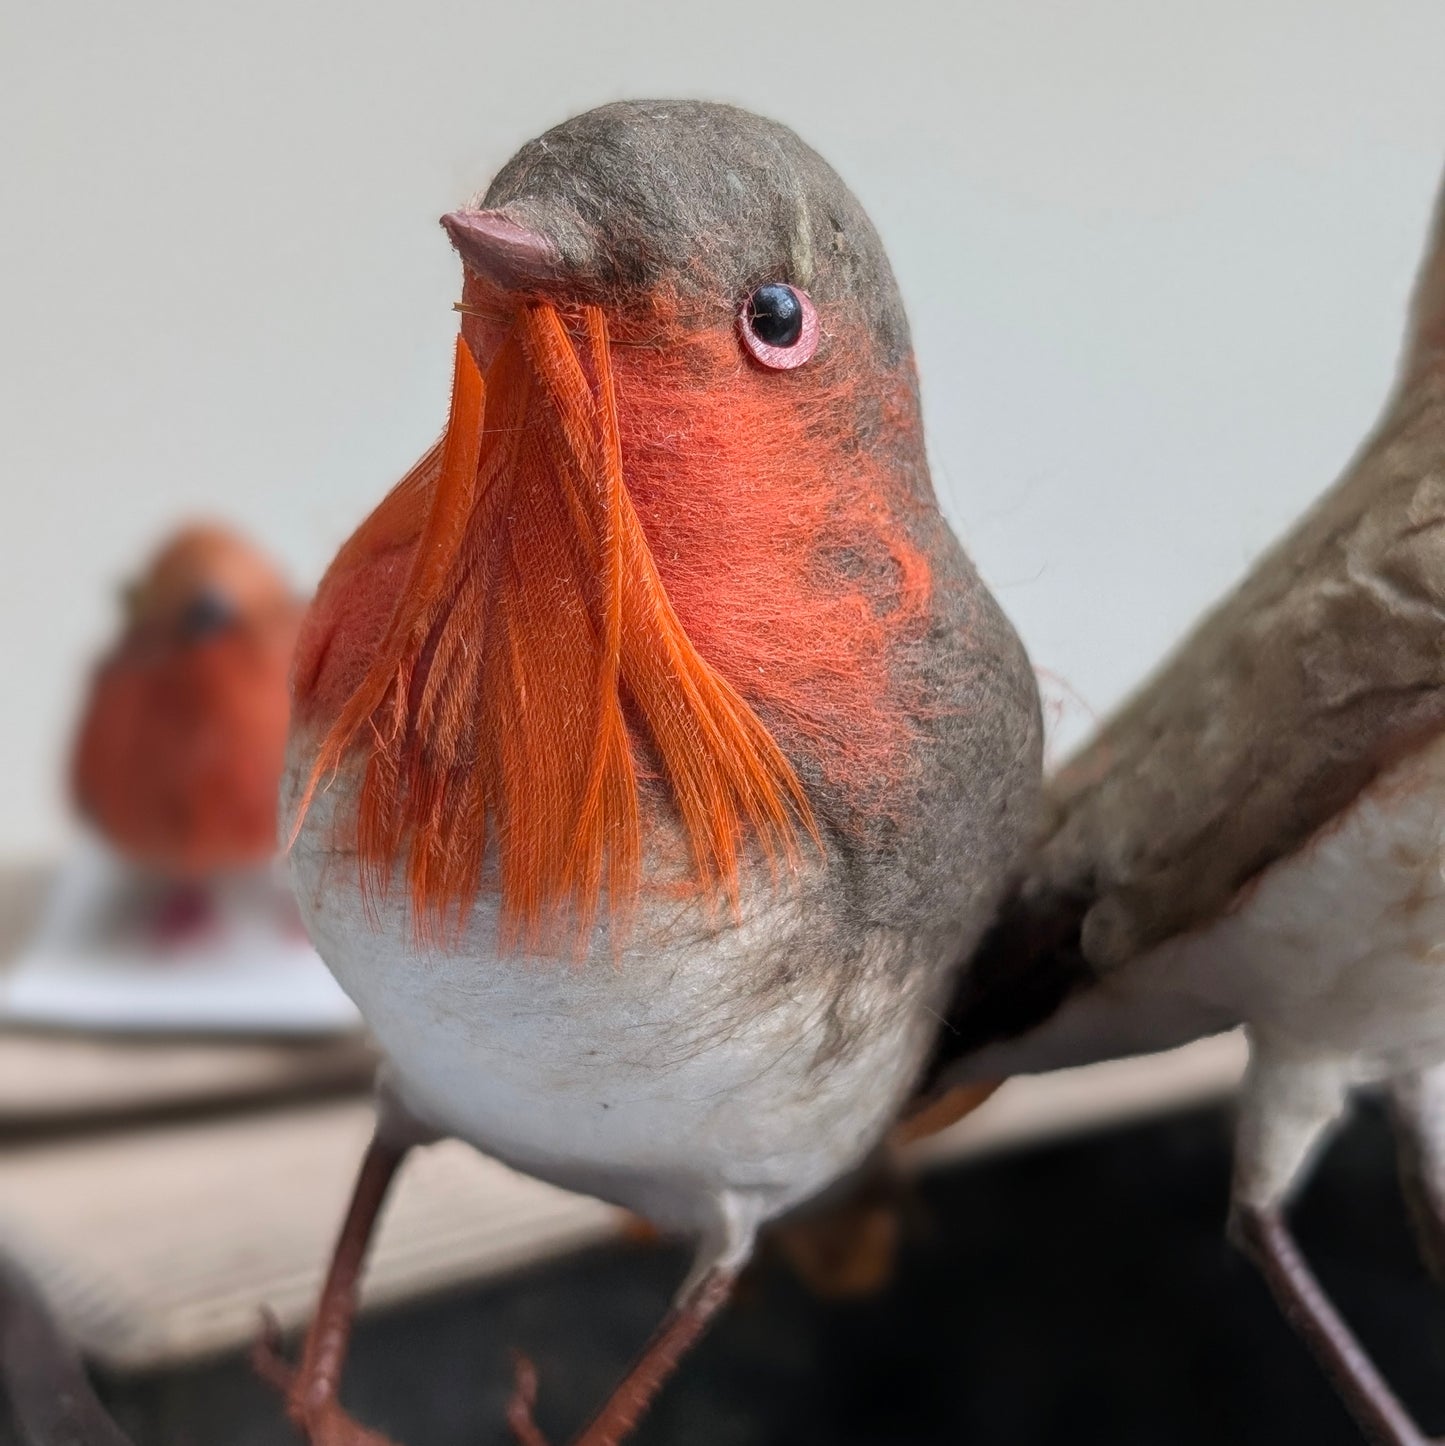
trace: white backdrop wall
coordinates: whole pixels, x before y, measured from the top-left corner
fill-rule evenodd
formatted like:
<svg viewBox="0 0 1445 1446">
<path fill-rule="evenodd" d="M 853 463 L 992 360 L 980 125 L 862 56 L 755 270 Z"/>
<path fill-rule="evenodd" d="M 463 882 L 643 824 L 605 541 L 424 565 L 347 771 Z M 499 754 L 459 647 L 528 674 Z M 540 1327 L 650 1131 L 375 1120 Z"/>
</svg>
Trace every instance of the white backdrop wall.
<svg viewBox="0 0 1445 1446">
<path fill-rule="evenodd" d="M 457 267 L 435 217 L 476 189 L 524 138 L 580 109 L 619 96 L 682 95 L 732 100 L 788 120 L 853 183 L 887 238 L 913 317 L 940 497 L 1043 668 L 1078 696 L 1055 728 L 1058 749 L 1119 697 L 1348 458 L 1389 384 L 1404 301 L 1445 147 L 1445 7 L 1436 0 L 1089 0 L 957 0 L 948 4 L 727 0 L 727 4 L 345 0 L 8 2 L 0 15 L 0 759 L 0 857 L 53 851 L 67 827 L 60 763 L 85 663 L 112 626 L 115 588 L 165 528 L 197 513 L 232 520 L 271 546 L 308 587 L 353 524 L 438 432 L 445 408 Z"/>
</svg>

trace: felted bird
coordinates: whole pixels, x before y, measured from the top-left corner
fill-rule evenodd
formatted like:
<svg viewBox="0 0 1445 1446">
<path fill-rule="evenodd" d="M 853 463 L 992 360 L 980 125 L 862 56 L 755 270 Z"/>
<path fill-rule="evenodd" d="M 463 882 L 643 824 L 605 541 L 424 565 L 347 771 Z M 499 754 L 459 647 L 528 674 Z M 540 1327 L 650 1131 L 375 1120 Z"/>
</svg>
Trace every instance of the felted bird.
<svg viewBox="0 0 1445 1446">
<path fill-rule="evenodd" d="M 217 525 L 197 525 L 180 530 L 159 549 L 140 579 L 126 590 L 121 634 L 93 674 L 71 760 L 73 791 L 80 812 L 119 853 L 139 868 L 171 882 L 176 925 L 202 904 L 193 886 L 211 875 L 261 866 L 276 852 L 278 783 L 284 763 L 289 712 L 288 678 L 302 606 L 269 559 L 250 543 Z"/>
<path fill-rule="evenodd" d="M 1184 641 L 1166 663 L 1050 784 L 1044 841 L 955 996 L 934 1069 L 937 1080 L 989 1079 L 1168 1046 L 1243 1022 L 1251 1045 L 1235 1148 L 1231 1233 L 1261 1269 L 1284 1312 L 1317 1354 L 1368 1437 L 1395 1446 L 1425 1440 L 1320 1287 L 1292 1237 L 1284 1212 L 1309 1162 L 1358 1084 L 1381 1083 L 1392 1095 L 1428 1258 L 1445 1262 L 1445 219 L 1444 202 L 1417 288 L 1399 381 L 1376 430 L 1343 476 Z"/>
<path fill-rule="evenodd" d="M 365 1245 L 390 1179 L 412 1143 L 454 1135 L 536 1177 L 614 1201 L 698 1242 L 695 1265 L 657 1336 L 578 1440 L 592 1446 L 619 1441 L 727 1295 L 760 1226 L 860 1164 L 912 1089 L 949 983 L 983 930 L 1035 831 L 1041 731 L 1035 683 L 1021 645 L 942 519 L 929 480 L 907 320 L 882 244 L 859 204 L 829 166 L 785 127 L 724 105 L 672 101 L 615 103 L 573 118 L 523 147 L 480 198 L 442 221 L 464 263 L 461 331 L 446 433 L 341 549 L 310 608 L 299 647 L 289 770 L 293 868 L 308 931 L 388 1056 L 376 1129 L 297 1370 L 264 1341 L 257 1362 L 286 1391 L 290 1415 L 314 1443 L 378 1443 L 344 1414 L 336 1396 Z M 518 1440 L 543 1442 L 532 1413 L 536 1379 L 523 1367 L 508 1418 Z"/>
</svg>

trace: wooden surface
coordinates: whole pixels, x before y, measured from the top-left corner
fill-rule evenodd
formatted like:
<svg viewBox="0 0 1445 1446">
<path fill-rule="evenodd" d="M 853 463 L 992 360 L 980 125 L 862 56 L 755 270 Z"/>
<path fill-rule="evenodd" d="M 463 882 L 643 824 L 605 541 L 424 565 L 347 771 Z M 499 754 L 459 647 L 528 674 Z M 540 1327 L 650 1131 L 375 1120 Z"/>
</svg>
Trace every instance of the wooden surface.
<svg viewBox="0 0 1445 1446">
<path fill-rule="evenodd" d="M 1231 1111 L 1217 1106 L 1062 1139 L 928 1174 L 910 1193 L 899 1267 L 883 1292 L 860 1301 L 817 1300 L 776 1259 L 762 1266 L 665 1390 L 629 1446 L 1279 1446 L 1362 1446 L 1361 1437 L 1256 1273 L 1225 1239 L 1231 1159 Z M 568 1442 L 656 1325 L 687 1266 L 682 1249 L 616 1245 L 571 1254 L 481 1287 L 370 1316 L 359 1331 L 342 1390 L 357 1418 L 404 1446 L 504 1446 L 512 1351 L 525 1351 L 540 1369 L 539 1423 L 552 1443 Z M 1306 1256 L 1433 1442 L 1445 1428 L 1445 1303 L 1418 1262 L 1397 1180 L 1392 1135 L 1383 1111 L 1365 1103 L 1332 1141 L 1293 1216 Z M 233 1356 L 189 1369 L 107 1381 L 108 1398 L 138 1446 L 301 1446 L 245 1360 Z"/>
<path fill-rule="evenodd" d="M 16 1146 L 0 1154 L 0 1235 L 31 1269 L 86 1352 L 115 1369 L 167 1367 L 242 1345 L 253 1335 L 263 1303 L 288 1327 L 305 1319 L 369 1129 L 369 1105 L 351 1100 Z M 371 1305 L 391 1303 L 485 1279 L 622 1231 L 626 1217 L 610 1208 L 521 1177 L 454 1141 L 418 1152 L 406 1167 L 380 1234 L 364 1297 Z M 1009 1084 L 973 1117 L 918 1148 L 919 1159 L 935 1165 L 1227 1094 L 1237 1080 L 1243 1058 L 1237 1040 L 1226 1036 L 1166 1057 L 1112 1064 Z"/>
<path fill-rule="evenodd" d="M 84 1351 L 116 1371 L 156 1370 L 232 1350 L 252 1339 L 264 1305 L 286 1325 L 298 1325 L 308 1313 L 369 1130 L 370 1108 L 363 1095 L 317 1101 L 316 1092 L 346 1083 L 337 1059 L 325 1070 L 316 1045 L 142 1044 L 0 1034 L 0 1237 L 33 1273 Z M 484 1280 L 622 1231 L 626 1217 L 609 1207 L 523 1178 L 453 1141 L 417 1153 L 407 1165 L 382 1228 L 364 1296 L 370 1306 L 397 1303 Z M 914 1149 L 920 1166 L 1010 1148 L 1026 1142 L 1225 1096 L 1235 1087 L 1244 1062 L 1242 1041 L 1228 1035 L 1163 1056 L 1011 1082 L 973 1116 Z M 6 888 L 0 885 L 0 940 L 4 934 Z"/>
<path fill-rule="evenodd" d="M 60 1034 L 0 1033 L 0 1134 L 40 1132 L 48 1128 L 95 1126 L 134 1117 L 256 1103 L 274 1097 L 365 1090 L 374 1072 L 375 1056 L 363 1039 L 329 1039 L 301 1043 L 249 1042 L 155 1042 L 68 1037 Z"/>
<path fill-rule="evenodd" d="M 7 1151 L 0 1166 L 0 1227 L 8 1246 L 35 1273 L 60 1318 L 87 1353 L 114 1369 L 165 1366 L 234 1347 L 253 1337 L 264 1305 L 288 1327 L 305 1320 L 371 1126 L 369 1103 L 355 1100 L 27 1146 Z M 521 1177 L 453 1141 L 417 1152 L 405 1167 L 378 1238 L 364 1293 L 369 1304 L 387 1303 L 476 1280 L 617 1232 L 620 1212 Z"/>
</svg>

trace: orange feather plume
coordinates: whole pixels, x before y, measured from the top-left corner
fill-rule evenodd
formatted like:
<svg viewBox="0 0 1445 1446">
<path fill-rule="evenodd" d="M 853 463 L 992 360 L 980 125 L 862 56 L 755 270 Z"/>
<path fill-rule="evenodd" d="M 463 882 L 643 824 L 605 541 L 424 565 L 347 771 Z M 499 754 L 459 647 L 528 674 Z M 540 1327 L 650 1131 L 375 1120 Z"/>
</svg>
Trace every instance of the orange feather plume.
<svg viewBox="0 0 1445 1446">
<path fill-rule="evenodd" d="M 531 302 L 522 308 L 483 376 L 459 337 L 446 435 L 366 521 L 332 566 L 337 575 L 409 545 L 409 569 L 365 670 L 324 733 L 298 815 L 303 818 L 321 781 L 354 753 L 363 764 L 355 825 L 365 887 L 374 895 L 388 888 L 398 861 L 403 864 L 419 932 L 462 923 L 480 889 L 488 850 L 495 850 L 504 943 L 540 946 L 568 918 L 585 941 L 605 893 L 612 914 L 625 916 L 639 894 L 643 862 L 642 747 L 650 749 L 679 818 L 696 884 L 736 905 L 747 839 L 773 868 L 797 862 L 800 835 L 818 836 L 808 798 L 787 757 L 738 691 L 701 656 L 675 612 L 623 476 L 623 448 L 607 322 L 599 307 L 581 309 L 579 345 L 554 306 Z M 297 663 L 298 699 L 314 689 L 325 660 L 325 643 Z"/>
</svg>

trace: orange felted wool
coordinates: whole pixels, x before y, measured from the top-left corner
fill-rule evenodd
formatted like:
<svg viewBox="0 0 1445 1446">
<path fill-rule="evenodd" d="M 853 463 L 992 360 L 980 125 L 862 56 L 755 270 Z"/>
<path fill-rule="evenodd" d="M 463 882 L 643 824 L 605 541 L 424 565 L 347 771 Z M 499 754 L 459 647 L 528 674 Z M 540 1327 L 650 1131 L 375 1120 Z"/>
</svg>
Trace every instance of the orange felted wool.
<svg viewBox="0 0 1445 1446">
<path fill-rule="evenodd" d="M 924 636 L 929 600 L 930 564 L 904 524 L 908 509 L 884 458 L 870 455 L 856 425 L 860 410 L 906 435 L 918 432 L 911 368 L 860 378 L 857 352 L 835 343 L 808 376 L 773 377 L 740 356 L 734 329 L 689 325 L 675 298 L 654 298 L 643 339 L 611 342 L 606 311 L 595 303 L 565 313 L 546 301 L 524 305 L 482 375 L 460 338 L 447 434 L 349 541 L 323 586 L 301 652 L 296 691 L 302 718 L 330 720 L 310 780 L 311 789 L 356 749 L 366 761 L 355 836 L 373 890 L 384 891 L 402 858 L 420 927 L 462 922 L 480 884 L 489 847 L 497 853 L 506 936 L 537 946 L 563 918 L 585 937 L 604 891 L 614 914 L 627 914 L 639 889 L 643 856 L 641 783 L 656 769 L 653 806 L 675 806 L 685 827 L 689 881 L 736 904 L 741 854 L 751 845 L 771 867 L 791 868 L 817 827 L 811 803 L 781 744 L 804 751 L 837 788 L 851 791 L 856 817 L 885 811 L 926 699 L 894 674 L 893 659 Z M 335 650 L 334 596 L 380 566 L 407 573 L 365 672 Z"/>
</svg>

